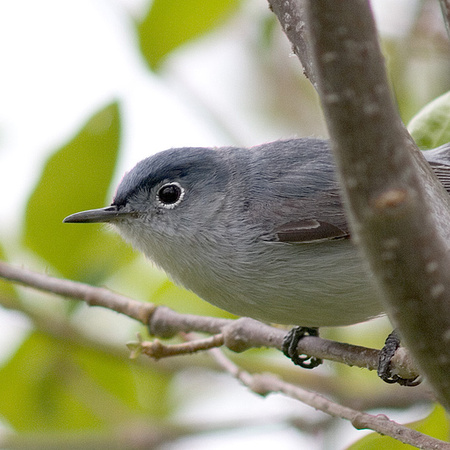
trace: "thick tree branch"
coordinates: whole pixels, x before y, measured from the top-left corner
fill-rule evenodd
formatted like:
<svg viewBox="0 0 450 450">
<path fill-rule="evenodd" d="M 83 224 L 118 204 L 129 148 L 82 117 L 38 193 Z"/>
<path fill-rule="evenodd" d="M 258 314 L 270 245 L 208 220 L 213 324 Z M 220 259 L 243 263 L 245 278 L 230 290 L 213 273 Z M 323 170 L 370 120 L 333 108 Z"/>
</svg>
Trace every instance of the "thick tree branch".
<svg viewBox="0 0 450 450">
<path fill-rule="evenodd" d="M 100 306 L 126 315 L 148 326 L 152 335 L 163 337 L 171 337 L 178 333 L 196 331 L 217 335 L 222 333 L 225 346 L 234 351 L 241 352 L 254 347 L 269 347 L 281 349 L 285 331 L 248 318 L 233 320 L 183 314 L 179 314 L 166 307 L 137 301 L 112 292 L 104 288 L 98 288 L 81 283 L 53 277 L 10 265 L 0 261 L 0 277 L 12 281 L 41 290 L 83 301 L 92 306 Z M 316 337 L 306 337 L 299 342 L 298 351 L 302 354 L 308 354 L 319 358 L 373 370 L 377 370 L 379 350 L 372 349 L 328 340 Z M 413 365 L 403 350 L 395 355 L 392 365 L 402 378 L 414 378 L 418 374 Z"/>
<path fill-rule="evenodd" d="M 309 23 L 319 91 L 339 169 L 353 232 L 368 261 L 386 300 L 385 305 L 391 320 L 399 329 L 403 339 L 433 386 L 443 404 L 450 409 L 450 263 L 448 243 L 450 227 L 449 197 L 434 176 L 402 124 L 391 96 L 373 19 L 368 2 L 364 0 L 337 2 L 333 0 L 308 0 L 307 19 Z"/>
</svg>

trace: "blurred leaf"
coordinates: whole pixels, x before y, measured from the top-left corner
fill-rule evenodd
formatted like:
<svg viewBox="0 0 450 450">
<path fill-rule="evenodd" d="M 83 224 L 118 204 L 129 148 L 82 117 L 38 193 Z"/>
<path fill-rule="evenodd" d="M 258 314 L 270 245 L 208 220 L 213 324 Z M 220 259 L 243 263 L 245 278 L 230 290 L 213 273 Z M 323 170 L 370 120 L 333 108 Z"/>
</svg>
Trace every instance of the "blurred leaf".
<svg viewBox="0 0 450 450">
<path fill-rule="evenodd" d="M 191 314 L 225 318 L 236 318 L 236 316 L 205 301 L 192 292 L 182 287 L 174 284 L 171 280 L 167 279 L 160 283 L 157 289 L 150 295 L 149 300 L 153 303 L 163 305 L 173 309 L 182 314 Z"/>
<path fill-rule="evenodd" d="M 274 39 L 278 38 L 278 29 L 279 23 L 275 15 L 276 14 L 270 14 L 263 18 L 260 24 L 260 39 L 262 48 L 270 47 L 273 43 Z"/>
<path fill-rule="evenodd" d="M 450 142 L 450 91 L 445 94 L 437 98 L 426 106 L 414 116 L 407 127 L 420 149 L 432 149 L 444 144 Z"/>
<path fill-rule="evenodd" d="M 98 351 L 52 338 L 40 332 L 34 332 L 25 341 L 8 363 L 0 369 L 0 384 L 2 388 L 0 399 L 0 414 L 18 431 L 63 431 L 97 429 L 107 427 L 143 416 L 160 417 L 168 412 L 167 401 L 167 390 L 170 381 L 169 377 L 154 373 L 127 360 L 121 360 Z"/>
<path fill-rule="evenodd" d="M 90 379 L 94 381 L 96 386 L 113 395 L 135 413 L 145 413 L 158 418 L 164 417 L 169 413 L 168 390 L 171 378 L 165 374 L 161 374 L 139 365 L 130 359 L 119 360 L 91 349 L 80 348 L 74 357 L 79 365 Z M 109 415 L 104 410 L 101 417 Z M 119 421 L 124 418 L 119 417 Z"/>
<path fill-rule="evenodd" d="M 137 27 L 141 51 L 145 59 L 152 69 L 156 69 L 170 52 L 188 41 L 196 38 L 215 28 L 226 20 L 241 2 L 237 0 L 154 0 L 147 15 Z"/>
<path fill-rule="evenodd" d="M 444 441 L 448 441 L 450 434 L 450 424 L 443 407 L 439 405 L 437 405 L 429 416 L 422 420 L 409 424 L 408 427 L 427 435 Z M 348 450 L 377 450 L 381 449 L 386 450 L 404 450 L 417 448 L 412 446 L 404 444 L 397 440 L 387 436 L 382 436 L 377 433 L 371 433 L 349 447 Z"/>
<path fill-rule="evenodd" d="M 98 428 L 100 424 L 98 417 L 86 408 L 75 398 L 66 391 L 64 384 L 69 382 L 70 370 L 63 362 L 65 356 L 60 352 L 56 352 L 48 338 L 41 334 L 35 332 L 27 339 L 9 362 L 0 371 L 0 382 L 2 386 L 2 396 L 0 396 L 0 414 L 18 431 L 32 431 L 50 429 L 77 429 L 85 427 Z"/>
<path fill-rule="evenodd" d="M 38 183 L 28 202 L 25 220 L 24 243 L 32 250 L 51 264 L 64 276 L 91 282 L 100 279 L 111 271 L 113 266 L 125 262 L 131 255 L 131 251 L 111 235 L 99 232 L 99 225 L 62 224 L 63 218 L 73 212 L 105 206 L 105 201 L 118 156 L 120 140 L 120 121 L 118 105 L 113 103 L 94 115 L 73 139 L 49 158 Z"/>
</svg>

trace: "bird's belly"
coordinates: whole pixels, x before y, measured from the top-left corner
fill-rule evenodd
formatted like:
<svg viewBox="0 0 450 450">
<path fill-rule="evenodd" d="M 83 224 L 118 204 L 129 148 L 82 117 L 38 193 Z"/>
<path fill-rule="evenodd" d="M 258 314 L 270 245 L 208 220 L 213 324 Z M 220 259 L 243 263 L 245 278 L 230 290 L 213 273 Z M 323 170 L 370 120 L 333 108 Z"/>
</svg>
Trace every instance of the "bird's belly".
<svg viewBox="0 0 450 450">
<path fill-rule="evenodd" d="M 203 264 L 182 279 L 173 274 L 183 285 L 207 301 L 223 309 L 240 316 L 247 316 L 268 322 L 306 326 L 340 326 L 361 322 L 382 314 L 383 310 L 378 292 L 370 280 L 362 260 L 351 243 L 347 240 L 303 245 L 268 243 L 261 243 L 272 247 L 261 247 L 259 253 L 241 258 L 231 258 L 218 262 Z"/>
</svg>

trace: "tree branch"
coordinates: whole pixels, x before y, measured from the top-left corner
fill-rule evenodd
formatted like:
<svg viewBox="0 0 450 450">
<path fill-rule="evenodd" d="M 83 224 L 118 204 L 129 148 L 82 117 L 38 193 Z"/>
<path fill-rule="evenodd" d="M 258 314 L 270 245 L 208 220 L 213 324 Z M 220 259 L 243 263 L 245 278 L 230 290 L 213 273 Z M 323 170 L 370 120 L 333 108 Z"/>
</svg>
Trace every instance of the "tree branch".
<svg viewBox="0 0 450 450">
<path fill-rule="evenodd" d="M 27 286 L 43 291 L 49 292 L 83 301 L 90 306 L 101 306 L 125 315 L 138 321 L 146 325 L 155 309 L 155 305 L 148 303 L 143 303 L 115 293 L 105 288 L 94 287 L 89 285 L 65 279 L 62 279 L 41 274 L 23 268 L 15 267 L 0 260 L 0 277 Z"/>
<path fill-rule="evenodd" d="M 160 340 L 156 339 L 150 342 L 142 340 L 140 334 L 138 334 L 138 342 L 131 342 L 127 344 L 128 348 L 132 351 L 131 357 L 135 358 L 142 353 L 156 360 L 157 360 L 171 356 L 185 355 L 220 347 L 224 345 L 224 338 L 222 334 L 217 334 L 204 339 L 188 339 L 187 341 L 180 344 L 165 345 Z"/>
<path fill-rule="evenodd" d="M 213 349 L 208 351 L 221 367 L 256 393 L 264 396 L 276 392 L 280 392 L 287 396 L 300 401 L 314 408 L 332 416 L 348 420 L 357 429 L 370 429 L 384 435 L 390 436 L 402 442 L 422 449 L 439 450 L 450 449 L 450 444 L 406 427 L 395 422 L 382 415 L 372 415 L 343 406 L 332 401 L 319 394 L 307 391 L 298 386 L 287 383 L 271 375 L 253 375 L 243 370 L 226 358 L 222 351 L 218 349 Z"/>
<path fill-rule="evenodd" d="M 442 403 L 450 409 L 450 279 L 449 228 L 450 218 L 449 197 L 435 177 L 402 124 L 391 96 L 369 3 L 365 0 L 338 2 L 331 0 L 308 0 L 307 17 L 311 32 L 311 38 L 320 95 L 337 161 L 353 233 L 371 267 L 385 298 L 385 305 L 391 320 L 399 329 L 403 339 L 432 384 Z"/>
<path fill-rule="evenodd" d="M 264 372 L 274 372 L 285 381 L 300 384 L 304 387 L 327 394 L 349 406 L 359 409 L 390 408 L 403 408 L 420 403 L 431 403 L 430 395 L 424 384 L 412 390 L 405 390 L 399 386 L 393 390 L 391 386 L 385 386 L 389 389 L 381 389 L 376 392 L 368 391 L 356 392 L 345 383 L 341 383 L 336 377 L 315 372 L 301 371 L 286 360 L 286 364 L 280 364 L 279 360 L 270 357 L 266 358 L 250 359 L 244 355 L 235 353 L 232 359 L 238 361 L 240 366 L 253 371 Z M 32 322 L 34 327 L 58 340 L 75 345 L 97 350 L 118 360 L 122 360 L 131 354 L 121 345 L 107 343 L 90 337 L 66 316 L 57 316 L 47 313 L 27 302 L 22 302 L 16 298 L 0 295 L 0 305 L 4 308 L 22 313 Z M 136 358 L 135 363 L 151 370 L 169 374 L 191 367 L 196 367 L 211 370 L 217 369 L 209 358 L 203 358 L 204 353 L 191 354 L 189 359 L 183 357 L 175 358 L 166 358 L 155 363 L 149 358 Z"/>
<path fill-rule="evenodd" d="M 449 39 L 450 37 L 450 0 L 439 0 L 440 2 L 442 12 L 445 25 Z"/>
<path fill-rule="evenodd" d="M 168 346 L 157 343 L 143 343 L 144 353 L 148 353 L 157 358 L 207 349 L 225 343 L 234 350 L 241 351 L 252 346 L 272 346 L 280 348 L 285 332 L 250 319 L 228 320 L 177 314 L 167 308 L 137 302 L 104 289 L 36 273 L 0 262 L 0 277 L 32 287 L 84 301 L 90 305 L 101 306 L 127 315 L 140 321 L 144 317 L 148 317 L 148 311 L 154 311 L 150 316 L 154 329 L 159 330 L 165 335 L 180 331 L 194 330 L 201 331 L 222 330 L 223 334 L 204 339 L 197 339 L 187 343 Z M 331 415 L 351 420 L 354 425 L 361 428 L 369 428 L 391 436 L 393 428 L 403 436 L 403 427 L 386 419 L 380 419 L 331 402 L 318 394 L 314 394 L 273 377 L 257 375 L 253 377 L 239 368 L 240 378 L 252 381 L 250 387 L 257 393 L 280 392 L 306 403 Z M 342 357 L 342 362 L 353 364 L 358 360 L 368 367 L 376 363 L 378 351 L 338 343 L 310 336 L 306 341 L 305 347 L 298 350 L 308 352 L 316 350 L 319 357 L 327 357 L 327 353 L 319 353 L 328 350 L 330 359 L 338 361 Z M 440 442 L 407 429 L 406 436 L 401 438 L 402 442 L 417 442 L 424 448 L 444 449 Z M 12 302 L 8 301 L 6 307 L 13 308 Z M 56 329 L 57 335 L 61 330 L 57 325 Z M 429 441 L 435 447 L 427 447 Z M 147 352 L 147 346 L 152 348 Z"/>
<path fill-rule="evenodd" d="M 128 316 L 148 326 L 151 334 L 164 338 L 171 337 L 178 333 L 196 331 L 215 335 L 222 334 L 225 347 L 237 352 L 241 352 L 254 347 L 271 347 L 281 350 L 282 344 L 286 331 L 270 326 L 249 318 L 242 318 L 235 320 L 198 316 L 186 314 L 179 314 L 166 307 L 137 301 L 112 292 L 107 289 L 94 287 L 86 284 L 53 277 L 10 265 L 0 261 L 0 277 L 18 283 L 44 291 L 83 301 L 92 306 L 100 306 Z M 298 347 L 299 353 L 311 355 L 319 358 L 372 370 L 377 370 L 379 350 L 332 341 L 317 337 L 308 336 L 301 340 Z M 402 378 L 413 378 L 419 374 L 403 350 L 395 355 L 392 361 L 392 366 Z"/>
<path fill-rule="evenodd" d="M 313 65 L 313 60 L 311 52 L 311 47 L 308 32 L 309 25 L 305 19 L 305 0 L 294 1 L 274 0 L 269 0 L 269 4 L 271 9 L 278 18 L 283 30 L 288 37 L 292 45 L 292 49 L 299 59 L 303 67 L 305 75 L 317 90 L 317 83 Z"/>
</svg>

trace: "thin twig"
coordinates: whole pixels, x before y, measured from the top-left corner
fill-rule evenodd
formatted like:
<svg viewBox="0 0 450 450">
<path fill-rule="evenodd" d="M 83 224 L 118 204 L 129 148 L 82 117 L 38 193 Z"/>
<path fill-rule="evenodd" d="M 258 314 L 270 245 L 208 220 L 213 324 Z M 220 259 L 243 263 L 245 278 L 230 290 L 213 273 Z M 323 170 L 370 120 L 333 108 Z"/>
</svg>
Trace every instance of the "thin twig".
<svg viewBox="0 0 450 450">
<path fill-rule="evenodd" d="M 279 392 L 332 416 L 348 420 L 357 429 L 369 429 L 398 440 L 403 443 L 412 445 L 422 449 L 439 450 L 450 450 L 450 444 L 438 439 L 433 438 L 419 432 L 406 427 L 391 420 L 384 415 L 372 415 L 349 408 L 336 403 L 319 394 L 308 391 L 297 386 L 283 381 L 272 375 L 251 374 L 243 370 L 226 357 L 220 349 L 212 349 L 208 351 L 220 366 L 254 392 L 264 396 L 272 393 Z"/>
<path fill-rule="evenodd" d="M 208 350 L 219 347 L 224 346 L 224 336 L 221 334 L 217 334 L 207 338 L 191 340 L 182 343 L 169 345 L 163 344 L 160 340 L 156 339 L 150 342 L 146 341 L 139 343 L 140 351 L 144 354 L 157 360 L 162 358 L 196 353 L 196 352 Z"/>
<path fill-rule="evenodd" d="M 311 47 L 308 35 L 308 24 L 304 19 L 305 16 L 304 7 L 305 0 L 290 1 L 280 0 L 269 0 L 269 4 L 271 9 L 278 18 L 283 29 L 291 42 L 293 51 L 297 56 L 302 64 L 305 76 L 309 79 L 313 86 L 317 89 L 316 80 L 311 52 Z"/>
</svg>

